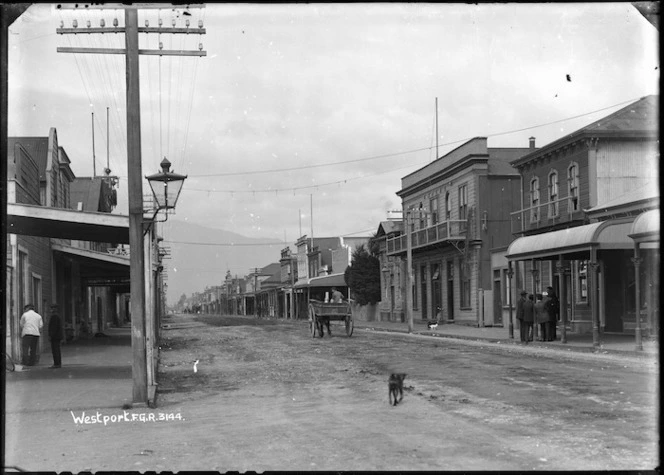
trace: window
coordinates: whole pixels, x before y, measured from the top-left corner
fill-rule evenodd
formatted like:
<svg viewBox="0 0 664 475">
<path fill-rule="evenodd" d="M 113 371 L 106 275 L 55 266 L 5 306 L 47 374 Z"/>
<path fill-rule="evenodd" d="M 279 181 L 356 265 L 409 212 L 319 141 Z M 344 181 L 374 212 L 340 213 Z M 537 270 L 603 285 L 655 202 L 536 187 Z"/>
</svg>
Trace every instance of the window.
<svg viewBox="0 0 664 475">
<path fill-rule="evenodd" d="M 577 301 L 583 302 L 587 302 L 588 292 L 588 261 L 577 261 L 576 264 L 576 273 L 576 291 Z"/>
<path fill-rule="evenodd" d="M 451 219 L 451 202 L 450 193 L 446 191 L 445 198 L 445 220 L 447 221 Z"/>
<path fill-rule="evenodd" d="M 530 195 L 531 199 L 530 214 L 530 221 L 531 223 L 539 221 L 539 205 L 540 201 L 539 188 L 539 179 L 536 177 L 530 181 Z"/>
<path fill-rule="evenodd" d="M 438 222 L 438 198 L 436 197 L 430 200 L 431 220 L 431 224 L 432 226 L 437 224 Z"/>
<path fill-rule="evenodd" d="M 423 205 L 421 201 L 419 204 L 418 214 L 419 218 L 419 225 L 418 229 L 424 229 L 426 226 L 426 215 L 423 211 Z"/>
<path fill-rule="evenodd" d="M 31 302 L 35 305 L 35 311 L 39 313 L 45 310 L 41 307 L 42 297 L 42 281 L 40 276 L 33 274 L 32 277 L 32 298 Z"/>
<path fill-rule="evenodd" d="M 571 213 L 579 210 L 579 185 L 578 166 L 576 163 L 572 163 L 568 168 L 568 188 L 569 204 L 568 202 L 569 212 Z"/>
<path fill-rule="evenodd" d="M 461 302 L 460 306 L 463 308 L 470 308 L 470 296 L 471 292 L 470 285 L 470 276 L 469 267 L 468 263 L 464 260 L 460 260 L 459 263 L 460 286 L 461 296 Z"/>
<path fill-rule="evenodd" d="M 22 314 L 24 306 L 28 304 L 28 281 L 28 253 L 19 250 L 18 255 L 18 278 L 17 282 L 18 298 L 18 311 Z"/>
<path fill-rule="evenodd" d="M 467 185 L 466 184 L 460 186 L 458 190 L 459 196 L 459 220 L 463 220 L 467 219 L 467 209 L 468 205 L 467 200 Z"/>
<path fill-rule="evenodd" d="M 510 302 L 512 302 L 513 298 L 511 294 L 512 290 L 512 281 L 509 276 L 509 269 L 502 269 L 502 279 L 501 277 L 502 283 L 502 298 L 503 306 L 509 306 Z"/>
<path fill-rule="evenodd" d="M 552 171 L 548 177 L 549 203 L 549 217 L 556 217 L 559 215 L 558 198 L 559 195 L 558 190 L 558 175 L 556 171 Z"/>
</svg>

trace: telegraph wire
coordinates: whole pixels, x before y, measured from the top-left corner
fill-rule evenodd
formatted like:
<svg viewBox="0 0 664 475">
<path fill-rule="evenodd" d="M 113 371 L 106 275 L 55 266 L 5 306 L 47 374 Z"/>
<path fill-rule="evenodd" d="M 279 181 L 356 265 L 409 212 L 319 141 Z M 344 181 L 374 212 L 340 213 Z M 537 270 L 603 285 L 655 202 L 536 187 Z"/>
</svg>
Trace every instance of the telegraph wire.
<svg viewBox="0 0 664 475">
<path fill-rule="evenodd" d="M 280 241 L 257 243 L 209 243 L 189 241 L 165 240 L 162 242 L 172 244 L 182 244 L 193 245 L 210 246 L 233 247 L 250 247 L 273 246 L 279 245 L 280 246 L 289 246 L 293 243 L 286 241 Z M 375 228 L 371 228 L 365 230 L 344 234 L 339 237 L 347 237 L 366 232 L 375 231 Z"/>
<path fill-rule="evenodd" d="M 302 165 L 303 166 L 276 169 L 260 170 L 198 175 L 191 174 L 188 176 L 193 178 L 248 175 L 271 173 L 293 171 L 331 166 L 372 160 L 397 156 L 424 151 L 431 150 L 436 146 L 431 146 L 397 152 L 354 159 L 342 161 L 318 164 Z M 513 130 L 486 135 L 487 138 L 511 134 L 572 120 L 596 113 L 636 101 L 637 99 L 632 99 L 596 110 L 546 123 Z M 472 136 L 438 145 L 439 147 L 453 145 L 465 142 L 473 138 Z"/>
</svg>

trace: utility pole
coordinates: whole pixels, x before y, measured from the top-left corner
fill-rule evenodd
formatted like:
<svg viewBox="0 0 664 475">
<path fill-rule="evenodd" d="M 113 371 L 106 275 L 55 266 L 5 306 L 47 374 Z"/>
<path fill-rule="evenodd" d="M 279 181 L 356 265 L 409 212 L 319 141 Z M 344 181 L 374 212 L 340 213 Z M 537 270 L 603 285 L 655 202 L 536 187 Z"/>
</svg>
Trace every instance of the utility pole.
<svg viewBox="0 0 664 475">
<path fill-rule="evenodd" d="M 109 27 L 65 28 L 63 24 L 55 31 L 60 34 L 125 33 L 125 49 L 58 47 L 56 52 L 104 54 L 124 54 L 126 59 L 127 146 L 129 225 L 130 264 L 130 290 L 132 334 L 132 346 L 133 404 L 138 405 L 148 404 L 148 384 L 146 342 L 146 299 L 145 252 L 143 226 L 143 202 L 140 115 L 140 89 L 139 54 L 167 56 L 206 56 L 201 44 L 198 51 L 150 50 L 139 50 L 138 33 L 177 34 L 205 34 L 201 21 L 198 28 L 186 28 L 138 27 L 138 9 L 154 8 L 163 8 L 167 5 L 149 4 L 134 5 L 117 3 L 113 4 L 60 4 L 59 8 L 75 10 L 108 9 L 123 9 L 125 16 L 125 27 L 119 27 L 116 18 L 113 27 Z M 188 6 L 194 8 L 203 8 L 202 4 Z"/>
</svg>

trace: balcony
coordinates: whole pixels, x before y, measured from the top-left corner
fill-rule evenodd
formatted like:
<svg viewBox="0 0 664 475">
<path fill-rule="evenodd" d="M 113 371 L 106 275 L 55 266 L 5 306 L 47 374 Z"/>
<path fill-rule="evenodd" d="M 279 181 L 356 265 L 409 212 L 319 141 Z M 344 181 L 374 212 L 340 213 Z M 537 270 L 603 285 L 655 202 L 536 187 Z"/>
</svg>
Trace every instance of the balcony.
<svg viewBox="0 0 664 475">
<path fill-rule="evenodd" d="M 452 241 L 466 240 L 468 220 L 448 220 L 429 227 L 416 230 L 411 233 L 411 249 L 421 249 L 436 244 L 440 244 Z M 391 238 L 386 239 L 387 249 L 387 255 L 401 254 L 407 252 L 407 237 L 406 234 Z"/>
<path fill-rule="evenodd" d="M 576 210 L 570 197 L 565 197 L 557 200 L 551 201 L 510 213 L 512 234 L 520 234 L 525 233 L 555 226 L 560 224 L 583 220 L 583 214 L 580 203 L 577 198 Z"/>
</svg>

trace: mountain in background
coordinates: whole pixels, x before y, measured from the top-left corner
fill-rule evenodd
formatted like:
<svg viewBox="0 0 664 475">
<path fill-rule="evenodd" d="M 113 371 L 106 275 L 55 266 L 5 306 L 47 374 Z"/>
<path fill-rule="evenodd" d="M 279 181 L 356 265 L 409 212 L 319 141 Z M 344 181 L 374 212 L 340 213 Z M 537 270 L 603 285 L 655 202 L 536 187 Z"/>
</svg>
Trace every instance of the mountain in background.
<svg viewBox="0 0 664 475">
<path fill-rule="evenodd" d="M 169 305 L 176 303 L 184 292 L 189 297 L 192 293 L 202 291 L 207 287 L 221 285 L 228 269 L 235 276 L 242 277 L 250 273 L 252 268 L 262 268 L 272 263 L 279 262 L 281 255 L 281 250 L 287 247 L 283 242 L 264 238 L 251 238 L 227 231 L 175 220 L 169 220 L 161 231 L 164 240 L 160 245 L 170 249 L 171 258 L 164 261 L 164 266 L 167 270 L 167 301 Z"/>
</svg>

